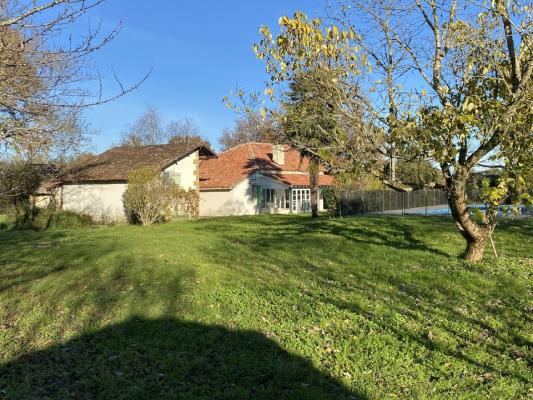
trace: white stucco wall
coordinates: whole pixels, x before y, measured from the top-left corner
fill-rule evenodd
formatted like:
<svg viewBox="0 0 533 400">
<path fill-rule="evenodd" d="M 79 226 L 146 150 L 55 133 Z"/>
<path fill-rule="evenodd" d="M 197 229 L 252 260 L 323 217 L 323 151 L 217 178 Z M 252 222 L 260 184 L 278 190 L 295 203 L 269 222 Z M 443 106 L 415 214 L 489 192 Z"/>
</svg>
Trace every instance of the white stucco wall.
<svg viewBox="0 0 533 400">
<path fill-rule="evenodd" d="M 289 213 L 289 209 L 261 209 L 257 208 L 256 203 L 253 199 L 252 189 L 252 185 L 258 185 L 265 189 L 288 189 L 289 186 L 273 179 L 262 175 L 258 173 L 254 176 L 239 183 L 236 187 L 231 190 L 202 190 L 200 193 L 200 216 L 220 216 L 243 215 L 252 215 L 260 213 Z M 319 211 L 323 211 L 323 200 L 319 199 Z"/>
<path fill-rule="evenodd" d="M 256 213 L 256 209 L 252 195 L 250 182 L 247 178 L 231 190 L 200 191 L 200 216 L 219 216 L 242 215 L 252 215 Z"/>
<path fill-rule="evenodd" d="M 123 195 L 128 184 L 116 183 L 103 183 L 101 184 L 69 184 L 63 185 L 61 195 L 61 204 L 63 209 L 71 211 L 91 215 L 97 222 L 122 222 L 126 221 L 126 217 L 123 204 Z M 198 181 L 196 172 L 198 163 L 198 151 L 196 151 L 164 170 L 180 173 L 180 186 L 186 189 L 197 189 L 197 183 Z"/>
<path fill-rule="evenodd" d="M 186 189 L 197 189 L 197 177 L 196 173 L 197 165 L 197 161 L 199 156 L 198 151 L 196 151 L 169 167 L 164 171 L 169 172 L 175 172 L 181 174 L 181 181 L 180 186 Z"/>
<path fill-rule="evenodd" d="M 123 195 L 127 185 L 119 183 L 106 183 L 104 184 L 67 184 L 62 187 L 61 203 L 64 210 L 91 215 L 97 222 L 124 222 L 126 218 L 123 205 Z"/>
</svg>

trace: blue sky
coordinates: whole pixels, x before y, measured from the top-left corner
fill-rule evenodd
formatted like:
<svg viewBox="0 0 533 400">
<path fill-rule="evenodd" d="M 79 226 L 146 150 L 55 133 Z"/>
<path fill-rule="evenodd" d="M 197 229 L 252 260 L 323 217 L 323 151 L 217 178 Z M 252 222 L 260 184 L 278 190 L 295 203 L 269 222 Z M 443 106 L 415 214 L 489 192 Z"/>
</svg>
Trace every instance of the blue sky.
<svg viewBox="0 0 533 400">
<path fill-rule="evenodd" d="M 290 14 L 299 9 L 313 15 L 321 12 L 323 3 L 318 0 L 271 0 L 267 1 L 225 0 L 184 1 L 156 0 L 109 0 L 90 13 L 78 26 L 82 31 L 90 24 L 94 26 L 101 21 L 103 27 L 109 29 L 122 20 L 123 27 L 119 37 L 92 57 L 91 63 L 105 78 L 105 89 L 110 95 L 116 88 L 112 80 L 113 68 L 124 83 L 134 83 L 153 67 L 152 75 L 138 90 L 114 102 L 94 108 L 86 114 L 92 129 L 100 132 L 92 137 L 92 151 L 102 151 L 119 141 L 121 133 L 127 124 L 133 122 L 150 104 L 158 108 L 167 119 L 192 118 L 200 128 L 203 135 L 216 145 L 217 139 L 224 128 L 232 126 L 236 115 L 222 103 L 222 98 L 238 85 L 250 91 L 262 90 L 265 77 L 263 64 L 255 58 L 251 47 L 260 37 L 258 28 L 262 25 L 276 26 L 279 16 Z"/>
</svg>

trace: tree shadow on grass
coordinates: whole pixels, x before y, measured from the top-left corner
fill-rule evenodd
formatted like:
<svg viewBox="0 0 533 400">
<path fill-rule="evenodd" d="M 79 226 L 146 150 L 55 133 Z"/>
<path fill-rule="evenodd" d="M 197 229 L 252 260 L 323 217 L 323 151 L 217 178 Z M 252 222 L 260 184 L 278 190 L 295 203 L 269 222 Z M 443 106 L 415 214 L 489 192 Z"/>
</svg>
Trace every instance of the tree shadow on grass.
<svg viewBox="0 0 533 400">
<path fill-rule="evenodd" d="M 528 376 L 521 371 L 520 362 L 512 353 L 532 346 L 526 336 L 528 320 L 525 301 L 519 299 L 527 297 L 526 288 L 523 295 L 509 288 L 508 274 L 489 275 L 458 263 L 447 270 L 451 255 L 430 247 L 423 239 L 444 237 L 441 231 L 452 228 L 448 220 L 417 218 L 414 226 L 411 219 L 399 217 L 349 218 L 339 221 L 312 220 L 300 217 L 272 218 L 262 231 L 247 230 L 246 219 L 240 224 L 234 220 L 220 235 L 225 238 L 232 249 L 231 259 L 241 261 L 232 263 L 230 257 L 221 261 L 221 252 L 212 255 L 213 262 L 219 261 L 231 266 L 237 272 L 248 273 L 255 268 L 268 269 L 271 264 L 288 275 L 300 273 L 304 282 L 316 282 L 320 289 L 305 292 L 312 303 L 327 303 L 340 310 L 362 315 L 383 332 L 391 333 L 400 342 L 413 343 L 419 350 L 440 354 L 468 366 L 480 373 L 491 372 L 523 384 L 528 382 Z M 421 269 L 392 265 L 387 270 L 382 263 L 364 265 L 354 259 L 352 268 L 342 269 L 342 265 L 358 254 L 349 246 L 337 246 L 338 238 L 345 244 L 349 241 L 383 246 L 397 250 L 416 250 L 412 255 L 404 252 L 403 256 L 415 264 L 422 264 Z M 370 307 L 360 307 L 357 301 L 360 297 L 381 306 L 376 314 Z M 502 237 L 509 234 L 510 228 L 502 229 Z M 251 253 L 251 263 L 244 262 Z M 310 249 L 308 257 L 301 253 Z M 489 277 L 495 285 L 488 285 Z M 470 285 L 479 280 L 481 285 Z M 328 268 L 334 263 L 335 269 Z"/>
<path fill-rule="evenodd" d="M 171 319 L 150 320 L 134 318 L 128 321 L 73 339 L 62 345 L 58 345 L 23 356 L 0 367 L 0 395 L 10 399 L 64 398 L 89 399 L 143 399 L 147 398 L 174 399 L 367 399 L 364 395 L 349 390 L 340 383 L 317 370 L 305 359 L 289 354 L 272 341 L 261 334 L 251 331 L 233 331 L 225 328 Z"/>
<path fill-rule="evenodd" d="M 382 232 L 373 231 L 368 229 L 362 229 L 351 224 L 337 222 L 323 226 L 317 229 L 311 229 L 311 231 L 317 231 L 321 233 L 326 233 L 342 237 L 355 242 L 385 246 L 400 250 L 413 250 L 426 251 L 444 257 L 449 257 L 449 254 L 431 246 L 424 241 L 417 238 L 414 229 L 410 226 L 397 220 L 390 220 Z"/>
<path fill-rule="evenodd" d="M 417 221 L 417 231 L 410 225 L 409 220 L 401 217 L 376 216 L 368 217 L 350 217 L 333 220 L 324 218 L 314 219 L 298 216 L 283 216 L 277 219 L 273 216 L 268 221 L 267 230 L 262 237 L 251 238 L 257 231 L 256 227 L 249 231 L 246 230 L 246 224 L 250 222 L 250 218 L 243 218 L 239 220 L 234 220 L 227 224 L 221 224 L 215 221 L 203 221 L 199 224 L 198 229 L 211 229 L 215 231 L 224 229 L 224 233 L 240 233 L 242 237 L 246 238 L 245 242 L 252 243 L 259 247 L 281 245 L 286 244 L 291 240 L 301 238 L 308 234 L 326 234 L 336 236 L 355 243 L 383 246 L 399 250 L 415 250 L 428 252 L 440 256 L 447 257 L 451 255 L 416 237 L 423 234 L 427 236 L 442 231 L 444 225 L 441 219 L 428 218 L 425 222 Z M 366 221 L 372 221 L 369 226 Z M 448 222 L 447 226 L 451 226 Z"/>
<path fill-rule="evenodd" d="M 385 331 L 393 333 L 396 338 L 412 343 L 416 343 L 431 352 L 437 352 L 457 360 L 461 360 L 479 370 L 481 374 L 488 371 L 526 384 L 529 382 L 528 377 L 511 369 L 509 365 L 504 363 L 496 364 L 490 359 L 474 358 L 461 350 L 470 346 L 483 346 L 486 357 L 490 355 L 496 358 L 508 357 L 513 346 L 531 346 L 531 342 L 519 336 L 510 327 L 500 334 L 490 326 L 477 319 L 458 314 L 452 307 L 441 306 L 437 307 L 433 304 L 425 305 L 421 302 L 411 302 L 402 296 L 396 296 L 396 302 L 405 301 L 400 307 L 392 306 L 390 315 L 404 315 L 408 314 L 411 319 L 421 324 L 429 320 L 430 315 L 436 315 L 442 318 L 453 318 L 487 335 L 487 339 L 475 335 L 467 336 L 463 333 L 455 330 L 438 319 L 435 320 L 431 327 L 445 331 L 460 343 L 455 345 L 444 342 L 438 337 L 430 337 L 431 326 L 424 336 L 421 331 L 412 328 L 407 324 L 402 324 L 399 328 L 388 315 L 375 316 L 370 313 L 365 313 L 366 317 L 370 319 Z M 358 314 L 362 313 L 360 308 L 357 304 L 322 297 L 323 300 L 337 307 Z M 498 339 L 499 344 L 493 344 L 491 339 Z M 421 314 L 417 315 L 409 310 L 416 310 Z M 411 307 L 406 310 L 401 307 Z M 530 360 L 525 361 L 531 365 Z"/>
<path fill-rule="evenodd" d="M 14 231 L 16 232 L 0 233 L 0 293 L 46 278 L 52 275 L 73 271 L 95 258 L 112 251 L 115 247 L 112 242 L 108 244 L 96 243 L 85 243 L 81 247 L 78 238 L 71 238 L 70 242 L 65 242 L 69 238 L 62 232 L 47 233 L 28 231 Z M 36 257 L 35 253 L 46 255 L 43 257 Z"/>
</svg>

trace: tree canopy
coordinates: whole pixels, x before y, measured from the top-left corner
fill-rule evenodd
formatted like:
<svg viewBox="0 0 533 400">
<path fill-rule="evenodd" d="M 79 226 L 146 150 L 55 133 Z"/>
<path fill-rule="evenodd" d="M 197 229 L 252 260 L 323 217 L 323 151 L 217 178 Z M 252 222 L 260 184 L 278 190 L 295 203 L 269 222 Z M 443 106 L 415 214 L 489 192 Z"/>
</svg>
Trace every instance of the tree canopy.
<svg viewBox="0 0 533 400">
<path fill-rule="evenodd" d="M 466 258 L 475 261 L 482 258 L 485 245 L 496 225 L 499 205 L 509 200 L 510 192 L 517 192 L 516 201 L 528 201 L 526 174 L 531 168 L 530 154 L 533 150 L 533 91 L 532 10 L 519 2 L 459 3 L 455 0 L 372 0 L 368 2 L 342 0 L 328 7 L 330 26 L 319 19 L 311 19 L 300 12 L 279 19 L 279 34 L 274 36 L 270 28 L 261 27 L 262 38 L 254 47 L 257 58 L 264 60 L 269 79 L 264 90 L 272 102 L 281 101 L 283 89 L 301 73 L 317 68 L 327 67 L 341 71 L 340 78 L 321 78 L 322 91 L 327 91 L 334 101 L 337 119 L 344 122 L 345 131 L 336 135 L 332 145 L 322 147 L 321 162 L 333 169 L 357 166 L 382 179 L 385 184 L 398 190 L 411 190 L 426 186 L 441 188 L 445 191 L 458 229 L 467 242 Z M 486 190 L 486 211 L 477 219 L 470 213 L 466 195 L 466 186 L 471 172 L 482 165 L 499 163 L 501 172 L 498 186 Z M 396 171 L 396 163 L 407 165 L 417 160 L 439 168 L 439 176 L 432 182 L 402 182 Z M 314 151 L 311 145 L 302 150 Z"/>
</svg>

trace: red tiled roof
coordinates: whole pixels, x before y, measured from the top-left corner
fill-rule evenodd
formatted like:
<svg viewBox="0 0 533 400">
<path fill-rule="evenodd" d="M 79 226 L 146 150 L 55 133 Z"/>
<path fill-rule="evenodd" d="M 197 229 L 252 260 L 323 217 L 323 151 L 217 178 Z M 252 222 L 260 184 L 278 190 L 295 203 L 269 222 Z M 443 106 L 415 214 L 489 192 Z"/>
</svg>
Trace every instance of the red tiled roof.
<svg viewBox="0 0 533 400">
<path fill-rule="evenodd" d="M 115 147 L 75 167 L 58 177 L 57 180 L 61 182 L 80 182 L 103 181 L 123 181 L 127 180 L 130 173 L 142 167 L 151 167 L 162 170 L 175 162 L 199 149 L 201 155 L 214 156 L 214 153 L 207 147 L 202 145 L 185 143 L 178 144 L 154 145 L 131 147 Z"/>
<path fill-rule="evenodd" d="M 273 145 L 269 143 L 247 143 L 235 147 L 219 154 L 216 158 L 205 159 L 200 162 L 200 189 L 231 189 L 246 178 L 254 171 L 262 171 L 266 174 L 272 174 L 272 177 L 282 182 L 286 179 L 286 184 L 297 186 L 309 186 L 309 178 L 307 171 L 309 160 L 301 157 L 299 152 L 284 146 L 284 165 L 276 164 L 272 159 Z M 321 185 L 330 185 L 333 178 L 322 174 L 319 180 Z M 288 172 L 301 172 L 304 174 L 288 174 Z"/>
</svg>

